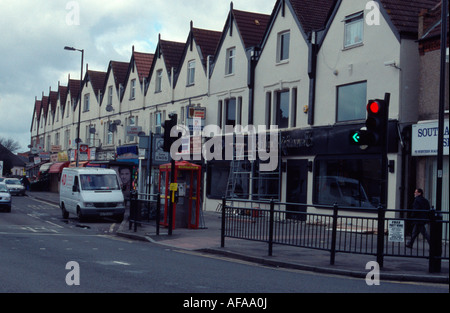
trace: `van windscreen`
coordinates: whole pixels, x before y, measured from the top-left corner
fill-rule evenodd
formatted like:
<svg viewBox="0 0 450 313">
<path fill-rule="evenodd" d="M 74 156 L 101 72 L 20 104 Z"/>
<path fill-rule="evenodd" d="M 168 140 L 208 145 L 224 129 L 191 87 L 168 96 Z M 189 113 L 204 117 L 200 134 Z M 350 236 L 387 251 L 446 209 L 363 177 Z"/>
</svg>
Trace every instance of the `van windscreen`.
<svg viewBox="0 0 450 313">
<path fill-rule="evenodd" d="M 81 186 L 82 190 L 120 190 L 120 187 L 118 183 L 117 175 L 112 174 L 84 174 L 80 175 L 81 181 Z"/>
</svg>

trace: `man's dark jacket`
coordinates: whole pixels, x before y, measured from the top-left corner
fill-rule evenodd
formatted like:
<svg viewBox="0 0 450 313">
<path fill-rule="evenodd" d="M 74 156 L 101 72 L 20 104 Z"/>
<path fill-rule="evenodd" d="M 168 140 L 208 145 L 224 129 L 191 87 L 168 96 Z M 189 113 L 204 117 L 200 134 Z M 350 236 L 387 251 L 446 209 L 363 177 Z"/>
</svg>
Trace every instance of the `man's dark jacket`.
<svg viewBox="0 0 450 313">
<path fill-rule="evenodd" d="M 429 214 L 430 206 L 429 201 L 421 195 L 420 195 L 416 197 L 415 198 L 413 205 L 413 210 L 417 210 L 419 211 L 415 212 L 412 213 L 412 217 L 418 219 L 427 219 L 429 218 Z M 419 222 L 423 223 L 426 221 L 416 221 Z"/>
</svg>

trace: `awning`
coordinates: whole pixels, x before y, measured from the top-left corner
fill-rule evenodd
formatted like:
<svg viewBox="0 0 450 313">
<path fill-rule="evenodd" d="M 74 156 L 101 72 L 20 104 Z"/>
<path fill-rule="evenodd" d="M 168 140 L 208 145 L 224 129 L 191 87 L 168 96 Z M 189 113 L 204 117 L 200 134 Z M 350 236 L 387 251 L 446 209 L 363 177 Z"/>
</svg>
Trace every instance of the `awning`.
<svg viewBox="0 0 450 313">
<path fill-rule="evenodd" d="M 53 163 L 49 162 L 51 163 L 46 163 L 42 165 L 41 165 L 39 170 L 40 172 L 44 172 L 48 171 Z"/>
<path fill-rule="evenodd" d="M 49 170 L 49 173 L 61 173 L 63 169 L 64 168 L 69 166 L 70 162 L 60 162 L 52 164 Z"/>
</svg>

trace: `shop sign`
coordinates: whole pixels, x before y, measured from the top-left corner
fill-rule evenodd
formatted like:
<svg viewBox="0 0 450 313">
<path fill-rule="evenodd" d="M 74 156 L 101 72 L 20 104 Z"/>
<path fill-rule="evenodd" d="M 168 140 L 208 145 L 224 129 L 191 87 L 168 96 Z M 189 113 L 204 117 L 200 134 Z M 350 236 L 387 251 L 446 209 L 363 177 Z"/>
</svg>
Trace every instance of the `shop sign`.
<svg viewBox="0 0 450 313">
<path fill-rule="evenodd" d="M 438 123 L 437 121 L 431 122 L 416 124 L 412 126 L 412 156 L 436 156 L 438 148 L 437 141 L 438 143 Z M 449 155 L 449 123 L 447 119 L 444 123 L 444 155 Z"/>
</svg>

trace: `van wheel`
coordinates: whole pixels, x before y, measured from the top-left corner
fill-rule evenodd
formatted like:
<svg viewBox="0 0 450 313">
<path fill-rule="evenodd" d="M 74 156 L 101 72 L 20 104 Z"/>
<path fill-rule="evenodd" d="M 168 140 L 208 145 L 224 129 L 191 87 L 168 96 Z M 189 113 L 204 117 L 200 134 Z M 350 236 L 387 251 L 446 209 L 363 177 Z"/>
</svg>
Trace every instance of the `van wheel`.
<svg viewBox="0 0 450 313">
<path fill-rule="evenodd" d="M 69 217 L 69 211 L 68 213 L 65 209 L 64 203 L 61 204 L 62 218 L 64 219 L 68 219 Z"/>
<path fill-rule="evenodd" d="M 77 207 L 77 216 L 79 221 L 82 222 L 84 220 L 84 216 L 83 216 L 79 207 Z"/>
</svg>

